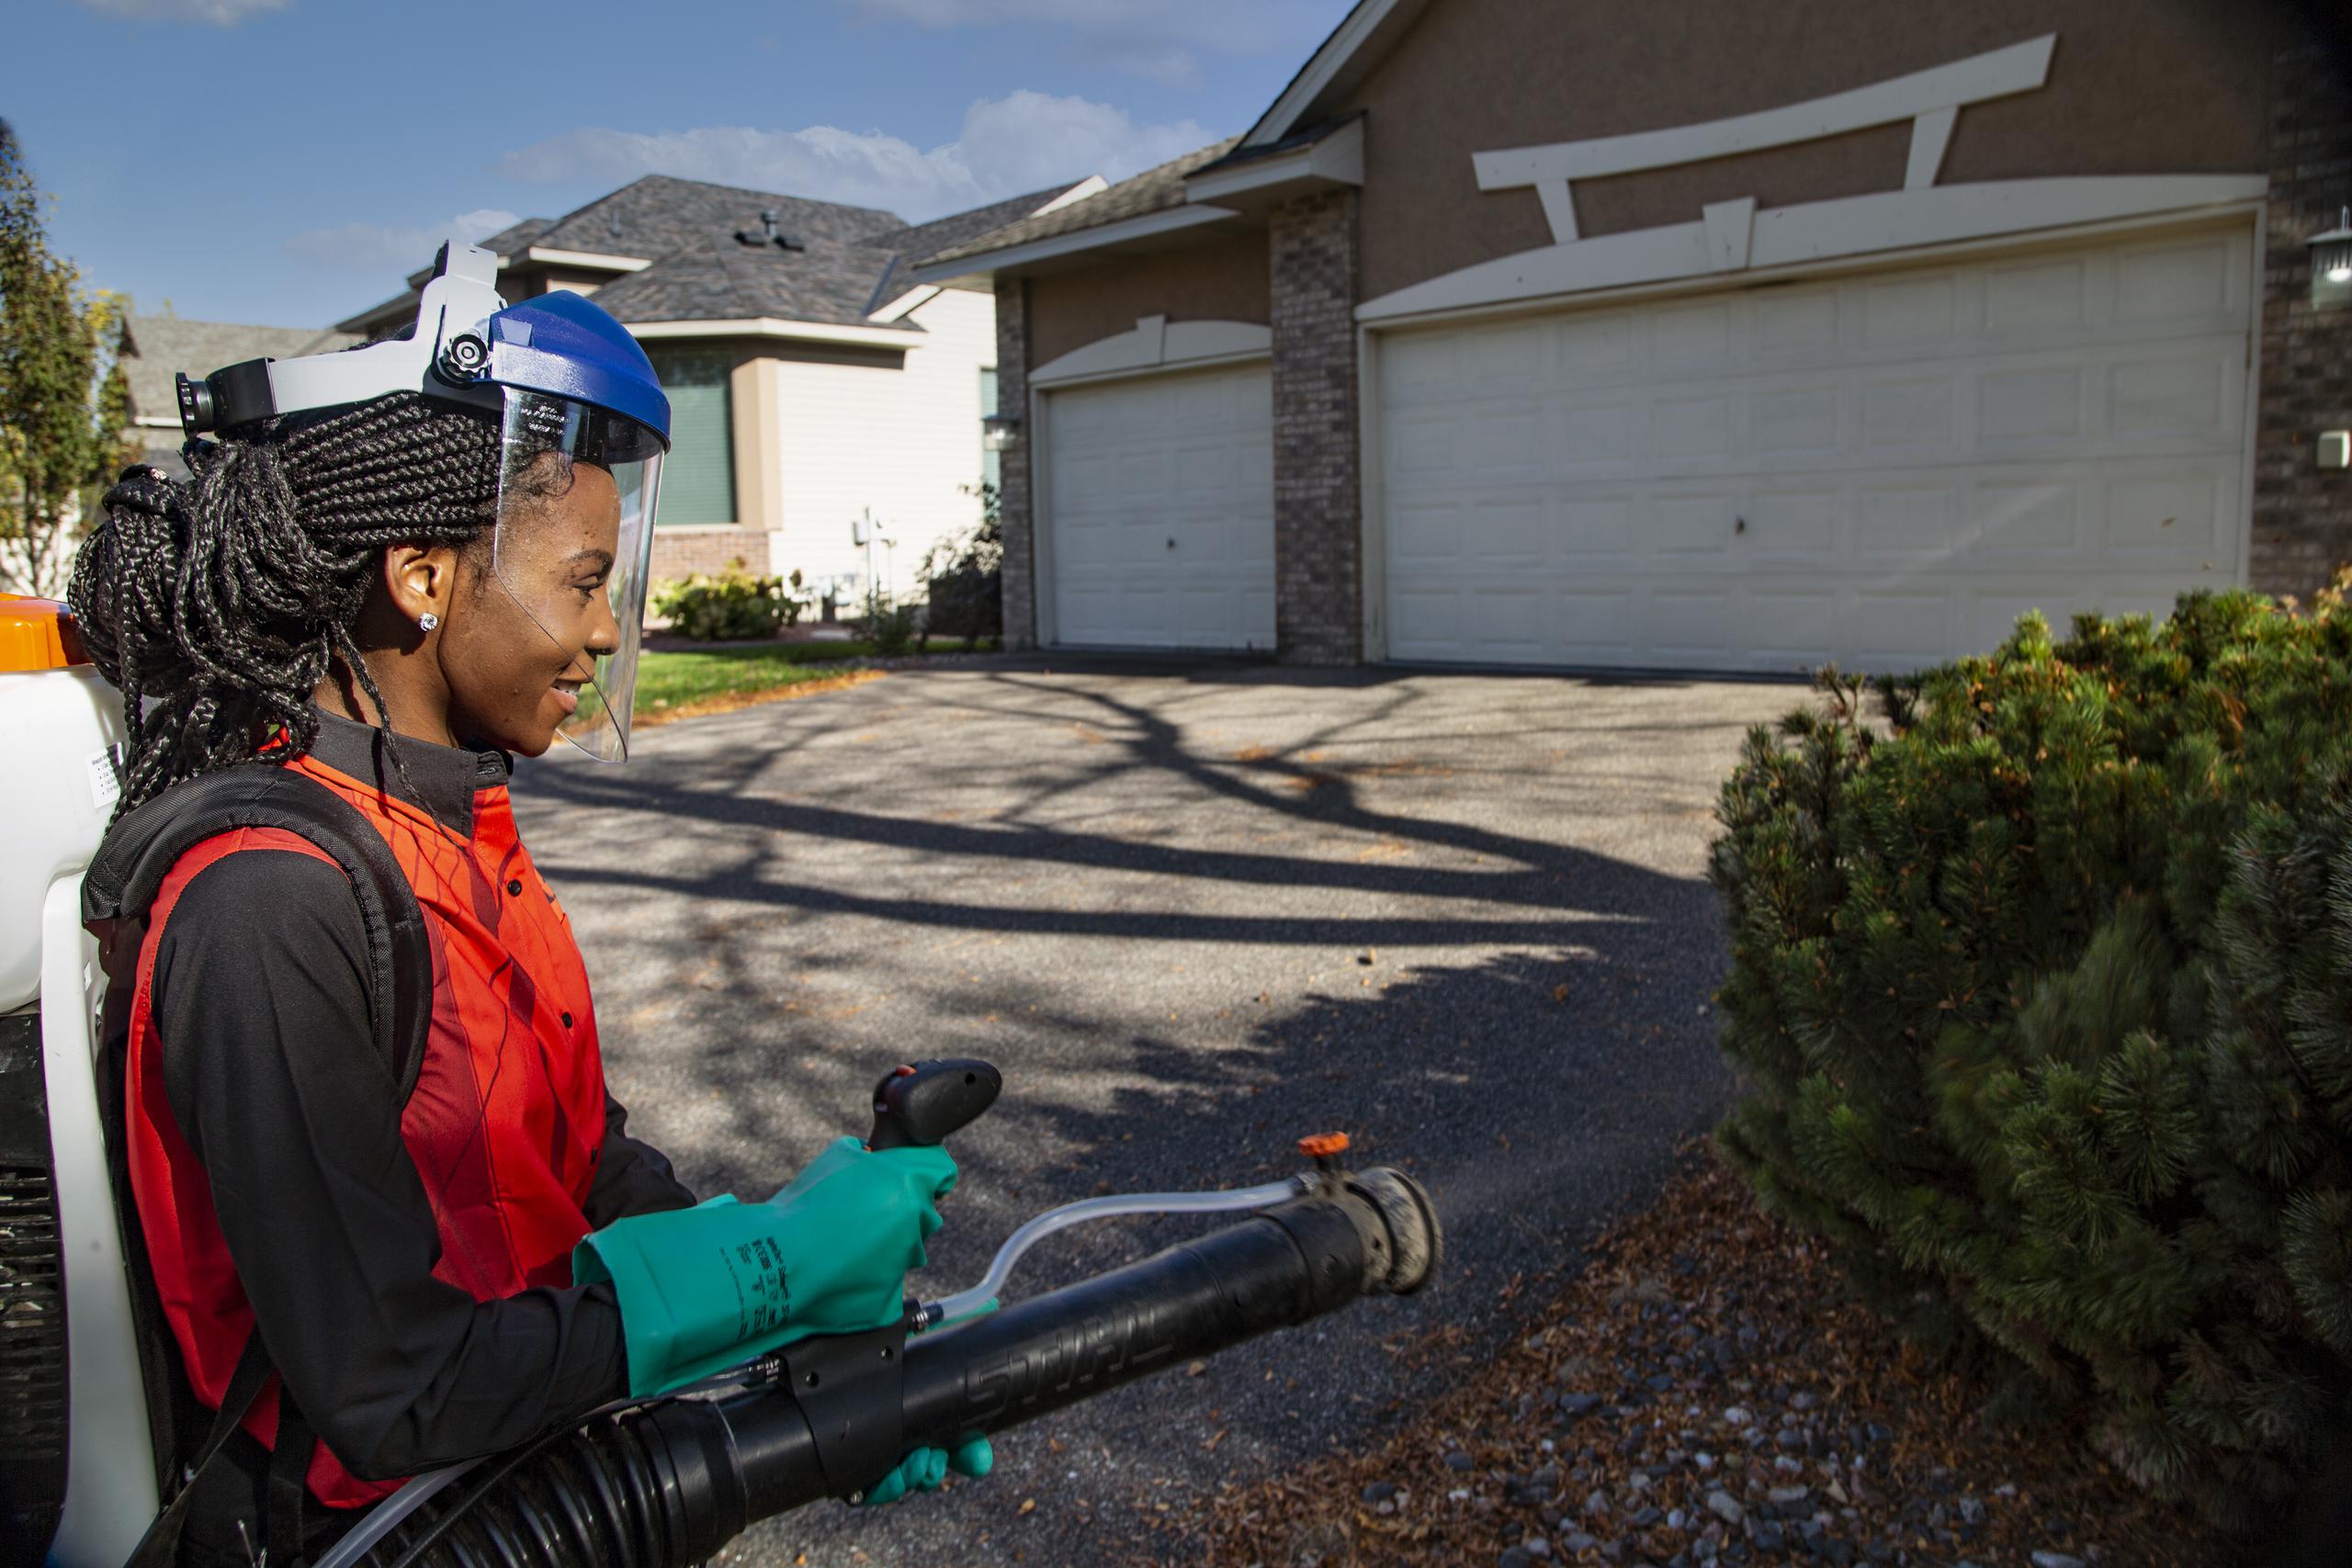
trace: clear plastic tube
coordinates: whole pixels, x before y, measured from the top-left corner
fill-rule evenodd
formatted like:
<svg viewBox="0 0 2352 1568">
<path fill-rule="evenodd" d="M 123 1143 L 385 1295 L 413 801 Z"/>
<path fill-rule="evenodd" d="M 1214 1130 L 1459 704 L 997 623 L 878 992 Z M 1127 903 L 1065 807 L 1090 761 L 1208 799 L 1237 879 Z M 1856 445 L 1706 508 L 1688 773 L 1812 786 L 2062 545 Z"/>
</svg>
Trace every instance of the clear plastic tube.
<svg viewBox="0 0 2352 1568">
<path fill-rule="evenodd" d="M 996 1298 L 1022 1256 L 1037 1243 L 1063 1230 L 1095 1220 L 1130 1214 L 1219 1213 L 1268 1207 L 1298 1196 L 1306 1183 L 1295 1178 L 1250 1188 L 1206 1192 L 1123 1194 L 1079 1201 L 1041 1213 L 1021 1225 L 1001 1246 L 982 1280 L 966 1290 L 922 1306 L 921 1321 L 926 1328 L 984 1312 Z"/>
<path fill-rule="evenodd" d="M 408 1515 L 473 1468 L 481 1461 L 471 1461 L 415 1477 L 371 1510 L 318 1563 L 316 1568 L 350 1568 Z"/>
</svg>

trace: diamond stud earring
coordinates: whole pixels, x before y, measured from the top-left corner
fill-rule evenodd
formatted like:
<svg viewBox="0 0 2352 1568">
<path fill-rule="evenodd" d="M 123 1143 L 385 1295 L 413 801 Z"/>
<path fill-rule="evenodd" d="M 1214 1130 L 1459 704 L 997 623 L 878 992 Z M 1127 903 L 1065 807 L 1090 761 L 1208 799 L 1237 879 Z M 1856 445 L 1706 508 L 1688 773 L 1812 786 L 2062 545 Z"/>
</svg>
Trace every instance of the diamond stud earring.
<svg viewBox="0 0 2352 1568">
<path fill-rule="evenodd" d="M 421 631 L 429 633 L 435 629 L 439 624 L 439 617 L 434 613 L 429 611 L 421 614 L 416 620 Z"/>
</svg>

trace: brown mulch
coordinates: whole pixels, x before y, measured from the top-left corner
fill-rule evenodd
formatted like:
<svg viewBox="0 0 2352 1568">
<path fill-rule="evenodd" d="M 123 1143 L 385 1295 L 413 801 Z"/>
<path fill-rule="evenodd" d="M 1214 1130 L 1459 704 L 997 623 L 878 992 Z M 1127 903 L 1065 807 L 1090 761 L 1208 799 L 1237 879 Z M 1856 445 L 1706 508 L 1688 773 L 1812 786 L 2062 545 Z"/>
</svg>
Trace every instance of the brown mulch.
<svg viewBox="0 0 2352 1568">
<path fill-rule="evenodd" d="M 2152 1502 L 2098 1460 L 2077 1428 L 1995 1427 L 1980 1417 L 1984 1391 L 1908 1353 L 1883 1320 L 1849 1301 L 1822 1247 L 1761 1213 L 1745 1183 L 1705 1149 L 1690 1149 L 1689 1166 L 1652 1207 L 1608 1229 L 1517 1353 L 1475 1359 L 1457 1348 L 1458 1330 L 1437 1329 L 1419 1354 L 1461 1359 L 1464 1382 L 1436 1406 L 1373 1449 L 1318 1460 L 1265 1481 L 1228 1486 L 1179 1529 L 1181 1557 L 1230 1565 L 1453 1564 L 1793 1562 L 2201 1568 L 2231 1560 L 2226 1542 L 2181 1509 Z"/>
</svg>

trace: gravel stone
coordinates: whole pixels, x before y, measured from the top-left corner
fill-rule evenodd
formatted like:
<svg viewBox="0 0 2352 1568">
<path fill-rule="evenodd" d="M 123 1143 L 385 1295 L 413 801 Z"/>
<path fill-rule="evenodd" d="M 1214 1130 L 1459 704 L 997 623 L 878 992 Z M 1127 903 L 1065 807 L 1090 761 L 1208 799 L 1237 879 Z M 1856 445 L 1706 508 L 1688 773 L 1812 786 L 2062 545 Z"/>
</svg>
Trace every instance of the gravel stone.
<svg viewBox="0 0 2352 1568">
<path fill-rule="evenodd" d="M 1448 1452 L 1444 1457 L 1444 1461 L 1449 1468 L 1458 1472 L 1467 1472 L 1476 1468 L 1476 1461 L 1465 1451 L 1457 1450 Z"/>
<path fill-rule="evenodd" d="M 1746 1511 L 1743 1506 L 1727 1492 L 1717 1490 L 1709 1493 L 1705 1500 L 1708 1509 L 1725 1523 L 1736 1527 L 1742 1521 Z"/>
<path fill-rule="evenodd" d="M 2052 1550 L 2037 1550 L 2030 1554 L 2030 1561 L 2034 1568 L 2087 1568 L 2086 1559 Z"/>
</svg>

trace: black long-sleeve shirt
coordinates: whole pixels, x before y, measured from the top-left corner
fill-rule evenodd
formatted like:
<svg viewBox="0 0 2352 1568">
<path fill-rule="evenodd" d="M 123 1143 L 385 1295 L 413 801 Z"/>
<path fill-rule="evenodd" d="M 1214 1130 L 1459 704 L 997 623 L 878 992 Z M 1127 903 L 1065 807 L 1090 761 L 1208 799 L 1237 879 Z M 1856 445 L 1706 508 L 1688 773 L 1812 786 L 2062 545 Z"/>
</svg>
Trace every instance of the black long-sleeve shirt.
<svg viewBox="0 0 2352 1568">
<path fill-rule="evenodd" d="M 309 854 L 255 847 L 220 856 L 186 882 L 153 942 L 151 1000 L 171 1116 L 204 1171 L 221 1236 L 272 1361 L 322 1439 L 355 1477 L 385 1480 L 515 1446 L 624 1393 L 628 1382 L 619 1312 L 609 1287 L 536 1287 L 485 1302 L 435 1274 L 444 1234 L 401 1127 L 404 1106 L 392 1065 L 378 1055 L 368 1017 L 367 934 L 351 888 L 338 866 Z M 659 1153 L 627 1134 L 623 1108 L 605 1093 L 603 1138 L 582 1210 L 592 1229 L 630 1213 L 687 1206 L 695 1201 Z M 484 771 L 484 755 L 403 741 L 403 759 L 436 814 L 468 827 Z M 373 736 L 340 724 L 322 736 L 318 761 L 362 778 Z M 241 1433 L 238 1463 L 256 1483 L 266 1459 Z"/>
</svg>

